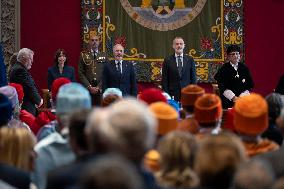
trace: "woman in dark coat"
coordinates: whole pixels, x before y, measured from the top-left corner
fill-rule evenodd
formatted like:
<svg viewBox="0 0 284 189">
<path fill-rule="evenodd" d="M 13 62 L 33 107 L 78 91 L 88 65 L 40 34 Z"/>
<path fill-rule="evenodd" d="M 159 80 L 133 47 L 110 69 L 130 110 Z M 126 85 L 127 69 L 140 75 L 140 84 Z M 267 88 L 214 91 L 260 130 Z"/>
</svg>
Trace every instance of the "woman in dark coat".
<svg viewBox="0 0 284 189">
<path fill-rule="evenodd" d="M 73 82 L 76 82 L 75 75 L 75 70 L 72 66 L 68 66 L 67 63 L 68 61 L 66 53 L 64 50 L 65 49 L 58 49 L 56 52 L 54 62 L 54 66 L 48 68 L 48 87 L 50 91 L 51 87 L 51 86 L 54 80 L 60 77 L 64 77 L 69 79 Z"/>
</svg>

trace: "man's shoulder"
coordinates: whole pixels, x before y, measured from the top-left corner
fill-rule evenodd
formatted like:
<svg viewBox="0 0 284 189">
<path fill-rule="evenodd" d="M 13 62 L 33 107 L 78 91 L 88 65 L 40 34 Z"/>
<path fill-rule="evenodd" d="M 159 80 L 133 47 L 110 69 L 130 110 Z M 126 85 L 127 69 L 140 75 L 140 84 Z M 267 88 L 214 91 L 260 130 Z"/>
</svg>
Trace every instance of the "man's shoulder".
<svg viewBox="0 0 284 189">
<path fill-rule="evenodd" d="M 230 63 L 229 62 L 225 62 L 221 67 L 221 69 L 227 69 L 232 67 Z"/>
<path fill-rule="evenodd" d="M 74 70 L 74 67 L 72 66 L 66 65 L 66 69 L 69 70 Z"/>
<path fill-rule="evenodd" d="M 244 69 L 248 69 L 248 67 L 245 63 L 241 63 L 241 62 L 237 65 L 241 68 Z"/>
<path fill-rule="evenodd" d="M 164 57 L 164 61 L 168 61 L 172 59 L 175 59 L 175 54 L 171 54 L 171 55 L 166 57 L 165 59 Z"/>
<path fill-rule="evenodd" d="M 91 51 L 90 51 L 85 50 L 81 51 L 80 55 L 80 59 L 84 61 L 84 62 L 88 61 L 86 62 L 93 60 L 93 56 L 91 52 Z"/>
<path fill-rule="evenodd" d="M 24 70 L 24 66 L 22 66 L 22 64 L 18 62 L 16 63 L 12 66 L 11 70 Z"/>
<path fill-rule="evenodd" d="M 38 143 L 36 144 L 35 149 L 37 152 L 41 151 L 45 151 L 43 150 L 47 149 L 55 143 L 61 143 L 65 144 L 67 142 L 66 139 L 65 139 L 57 132 L 53 132 L 55 133 L 52 133 L 43 139 Z"/>
<path fill-rule="evenodd" d="M 194 61 L 193 57 L 189 55 L 185 54 L 184 53 L 184 57 L 189 60 L 192 61 Z"/>
<path fill-rule="evenodd" d="M 96 56 L 96 62 L 101 63 L 109 61 L 108 60 L 108 58 L 107 53 L 103 52 L 98 52 Z"/>
</svg>

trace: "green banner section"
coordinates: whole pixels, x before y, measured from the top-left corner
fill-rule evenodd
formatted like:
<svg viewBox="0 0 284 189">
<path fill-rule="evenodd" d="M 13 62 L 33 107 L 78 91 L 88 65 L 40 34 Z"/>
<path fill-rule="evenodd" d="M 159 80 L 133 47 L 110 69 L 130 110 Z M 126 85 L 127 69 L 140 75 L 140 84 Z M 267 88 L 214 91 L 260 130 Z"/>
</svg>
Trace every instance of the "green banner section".
<svg viewBox="0 0 284 189">
<path fill-rule="evenodd" d="M 220 30 L 214 30 L 212 33 L 212 28 L 216 28 L 221 29 L 222 24 L 221 20 L 222 16 L 222 1 L 218 0 L 207 0 L 184 1 L 184 8 L 176 8 L 174 3 L 170 1 L 161 1 L 159 5 L 157 1 L 153 1 L 147 8 L 143 7 L 143 1 L 131 0 L 105 0 L 105 13 L 106 19 L 104 19 L 106 28 L 105 43 L 105 49 L 111 56 L 112 46 L 116 43 L 122 43 L 126 50 L 126 56 L 131 60 L 137 60 L 137 58 L 142 61 L 161 61 L 167 56 L 173 53 L 172 44 L 173 39 L 178 36 L 184 39 L 186 46 L 185 53 L 194 56 L 211 61 L 222 58 L 221 44 L 222 36 Z"/>
<path fill-rule="evenodd" d="M 163 59 L 173 53 L 172 44 L 173 39 L 178 36 L 184 39 L 186 46 L 185 53 L 193 57 L 196 63 L 196 69 L 198 82 L 209 83 L 215 82 L 213 78 L 216 72 L 225 60 L 224 50 L 228 45 L 233 44 L 239 45 L 244 53 L 243 34 L 243 0 L 81 0 L 82 16 L 82 49 L 86 48 L 90 36 L 95 34 L 101 37 L 101 42 L 100 50 L 106 52 L 112 58 L 112 47 L 118 43 L 122 44 L 125 48 L 125 59 L 132 61 L 135 66 L 138 81 L 155 82 L 159 82 L 161 78 L 161 68 Z"/>
</svg>

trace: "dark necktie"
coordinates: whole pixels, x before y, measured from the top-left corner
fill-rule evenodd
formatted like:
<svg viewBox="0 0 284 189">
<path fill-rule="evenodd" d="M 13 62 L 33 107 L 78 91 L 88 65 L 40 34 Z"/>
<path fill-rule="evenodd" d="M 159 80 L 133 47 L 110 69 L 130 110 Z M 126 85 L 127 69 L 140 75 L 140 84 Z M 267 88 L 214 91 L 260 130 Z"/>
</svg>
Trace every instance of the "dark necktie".
<svg viewBox="0 0 284 189">
<path fill-rule="evenodd" d="M 121 74 L 121 62 L 119 60 L 116 65 L 118 73 Z"/>
<path fill-rule="evenodd" d="M 178 56 L 178 70 L 180 77 L 182 73 L 182 63 L 181 56 Z"/>
</svg>

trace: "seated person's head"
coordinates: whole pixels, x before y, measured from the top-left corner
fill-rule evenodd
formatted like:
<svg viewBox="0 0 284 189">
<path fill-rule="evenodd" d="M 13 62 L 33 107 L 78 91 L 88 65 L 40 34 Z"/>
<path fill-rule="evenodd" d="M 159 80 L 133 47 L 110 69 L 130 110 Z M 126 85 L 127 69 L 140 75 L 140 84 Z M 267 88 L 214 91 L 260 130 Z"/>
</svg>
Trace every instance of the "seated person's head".
<svg viewBox="0 0 284 189">
<path fill-rule="evenodd" d="M 0 93 L 0 129 L 3 126 L 7 125 L 8 123 L 11 119 L 13 115 L 13 110 L 12 105 L 8 98 L 3 94 Z"/>
<path fill-rule="evenodd" d="M 230 133 L 223 133 L 216 135 L 208 135 L 202 139 L 196 154 L 195 158 L 194 169 L 200 179 L 200 185 L 206 188 L 229 188 L 235 172 L 241 163 L 245 161 L 247 158 L 244 147 L 240 139 L 236 136 Z"/>
<path fill-rule="evenodd" d="M 251 93 L 250 95 L 242 97 L 235 102 L 234 109 L 235 110 L 234 117 L 234 122 L 235 130 L 236 130 L 238 134 L 254 137 L 261 135 L 268 127 L 268 106 L 266 100 L 260 95 L 255 93 Z"/>
<path fill-rule="evenodd" d="M 217 126 L 220 122 L 222 117 L 222 108 L 221 101 L 220 97 L 214 94 L 204 94 L 204 95 L 200 97 L 195 101 L 194 116 L 195 118 L 198 122 L 201 127 L 209 127 L 213 128 Z"/>
<path fill-rule="evenodd" d="M 163 102 L 167 103 L 167 100 L 165 96 L 163 95 L 161 90 L 160 89 L 152 88 L 148 88 L 150 89 L 146 89 L 138 96 L 138 100 L 139 99 L 145 102 L 150 105 L 151 103 L 158 102 Z"/>
<path fill-rule="evenodd" d="M 135 99 L 127 98 L 129 99 L 123 99 L 114 103 L 108 107 L 109 111 L 108 117 L 100 127 L 99 127 L 101 135 L 105 136 L 104 140 L 110 142 L 106 145 L 108 145 L 109 150 L 119 153 L 128 158 L 136 163 L 140 163 L 144 155 L 147 151 L 153 147 L 155 140 L 156 120 L 145 104 L 140 102 Z"/>
<path fill-rule="evenodd" d="M 194 105 L 194 104 L 198 97 L 202 96 L 205 92 L 205 90 L 201 87 L 200 87 L 197 85 L 191 84 L 185 87 L 181 90 L 181 104 L 184 110 L 189 113 L 193 113 Z"/>
<path fill-rule="evenodd" d="M 109 189 L 113 188 L 118 189 L 140 189 L 145 188 L 140 173 L 138 173 L 136 168 L 132 165 L 132 163 L 122 157 L 115 155 L 105 155 L 107 156 L 102 156 L 96 159 L 94 162 L 88 163 L 83 171 L 83 175 L 81 176 L 80 183 L 81 189 Z"/>
</svg>

